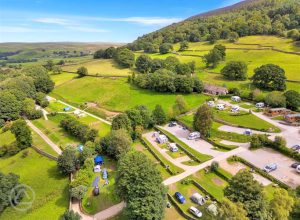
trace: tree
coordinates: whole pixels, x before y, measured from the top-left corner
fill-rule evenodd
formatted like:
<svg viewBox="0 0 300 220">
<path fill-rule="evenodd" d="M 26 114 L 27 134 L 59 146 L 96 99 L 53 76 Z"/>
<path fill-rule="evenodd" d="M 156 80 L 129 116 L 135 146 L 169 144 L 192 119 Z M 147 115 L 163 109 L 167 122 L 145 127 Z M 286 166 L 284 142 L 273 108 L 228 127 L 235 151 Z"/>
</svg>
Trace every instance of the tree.
<svg viewBox="0 0 300 220">
<path fill-rule="evenodd" d="M 222 56 L 219 50 L 211 50 L 209 53 L 203 56 L 203 60 L 206 64 L 206 67 L 210 67 L 215 68 L 222 59 Z"/>
<path fill-rule="evenodd" d="M 218 216 L 220 220 L 248 220 L 247 213 L 244 209 L 243 206 L 243 204 L 239 203 L 234 203 L 227 199 L 224 199 L 221 203 L 221 207 L 220 207 Z"/>
<path fill-rule="evenodd" d="M 247 78 L 247 66 L 245 62 L 239 61 L 232 61 L 228 63 L 227 63 L 225 67 L 221 70 L 221 74 L 224 75 L 225 78 L 232 80 L 246 80 Z"/>
<path fill-rule="evenodd" d="M 165 201 L 166 195 L 166 190 L 162 182 L 162 178 L 159 172 L 154 165 L 152 161 L 145 157 L 143 153 L 134 151 L 136 152 L 130 152 L 123 156 L 118 163 L 118 166 L 116 180 L 117 185 L 116 186 L 118 194 L 125 200 L 126 204 L 126 212 L 129 218 L 129 219 L 138 220 L 142 219 L 145 220 L 162 219 L 166 203 Z"/>
<path fill-rule="evenodd" d="M 114 57 L 115 61 L 121 66 L 124 67 L 129 68 L 133 66 L 135 61 L 135 56 L 133 52 L 126 48 L 120 48 L 122 49 L 117 49 L 116 53 Z"/>
<path fill-rule="evenodd" d="M 135 64 L 139 72 L 144 73 L 149 73 L 151 71 L 152 63 L 152 59 L 147 55 L 142 55 L 138 57 Z"/>
<path fill-rule="evenodd" d="M 175 115 L 183 114 L 184 113 L 188 111 L 188 106 L 182 95 L 178 95 L 177 97 L 176 95 L 175 104 L 173 106 L 173 111 Z"/>
<path fill-rule="evenodd" d="M 133 129 L 134 130 L 136 126 L 141 125 L 143 124 L 143 120 L 139 110 L 137 109 L 130 109 L 126 111 L 125 110 L 125 115 L 126 113 L 131 123 L 131 126 Z"/>
<path fill-rule="evenodd" d="M 173 72 L 175 72 L 176 66 L 176 65 L 180 64 L 180 63 L 179 59 L 173 56 L 168 56 L 163 62 L 163 68 L 164 68 Z"/>
<path fill-rule="evenodd" d="M 195 130 L 200 132 L 202 136 L 207 137 L 211 136 L 210 135 L 210 131 L 212 126 L 213 120 L 213 112 L 210 107 L 206 104 L 203 104 L 203 105 L 199 107 L 195 115 L 194 114 L 193 126 Z"/>
<path fill-rule="evenodd" d="M 155 108 L 152 113 L 153 120 L 155 124 L 161 125 L 165 123 L 167 119 L 166 115 L 164 111 L 161 106 L 162 105 L 156 105 Z"/>
<path fill-rule="evenodd" d="M 19 176 L 15 174 L 11 173 L 7 174 L 7 175 L 1 172 L 0 173 L 0 213 L 2 213 L 4 209 L 12 204 L 17 205 L 23 197 L 24 196 L 24 192 L 22 188 L 23 187 L 16 187 L 20 184 L 19 181 Z M 12 195 L 12 191 L 14 188 L 14 192 Z"/>
<path fill-rule="evenodd" d="M 31 132 L 29 128 L 24 120 L 19 120 L 14 122 L 11 128 L 11 132 L 15 135 L 17 147 L 22 150 L 31 146 L 32 144 L 32 139 Z"/>
<path fill-rule="evenodd" d="M 287 32 L 287 37 L 288 37 L 296 41 L 297 40 L 299 40 L 300 36 L 299 30 L 295 29 L 293 29 Z"/>
<path fill-rule="evenodd" d="M 124 155 L 131 150 L 132 140 L 130 136 L 126 130 L 122 129 L 118 130 L 112 130 L 111 133 L 106 136 L 101 140 L 101 144 L 103 151 L 107 153 L 108 155 L 113 157 L 117 159 L 119 159 Z"/>
<path fill-rule="evenodd" d="M 66 210 L 64 214 L 61 216 L 60 220 L 80 220 L 81 218 L 81 217 L 76 211 L 76 213 L 72 210 Z"/>
<path fill-rule="evenodd" d="M 159 50 L 160 54 L 166 54 L 170 52 L 170 51 L 174 49 L 173 48 L 172 44 L 168 43 L 164 43 L 160 45 Z"/>
<path fill-rule="evenodd" d="M 83 77 L 87 75 L 88 75 L 88 71 L 87 68 L 82 66 L 83 67 L 79 67 L 77 70 L 77 75 L 78 73 L 79 77 Z"/>
<path fill-rule="evenodd" d="M 273 198 L 270 203 L 270 212 L 271 210 L 272 219 L 277 220 L 288 220 L 289 218 L 289 216 L 293 208 L 294 202 L 293 198 L 290 196 L 289 195 L 287 191 L 283 189 L 277 189 L 274 193 Z"/>
<path fill-rule="evenodd" d="M 285 79 L 286 81 L 286 79 L 284 70 L 278 66 L 273 64 L 265 64 L 267 65 L 263 65 L 260 67 L 255 69 L 254 72 L 255 72 L 252 78 L 252 83 L 259 88 L 260 88 L 268 90 L 277 90 L 282 91 L 286 89 Z"/>
<path fill-rule="evenodd" d="M 22 114 L 25 114 L 27 118 L 31 120 L 41 118 L 43 114 L 41 110 L 36 110 L 35 107 L 35 101 L 29 98 L 27 98 L 23 101 Z"/>
<path fill-rule="evenodd" d="M 53 74 L 61 74 L 62 72 L 62 68 L 59 66 L 54 66 L 52 69 Z"/>
<path fill-rule="evenodd" d="M 58 168 L 60 172 L 66 175 L 73 173 L 76 169 L 77 161 L 76 153 L 75 149 L 71 148 L 72 147 L 68 147 L 62 152 L 63 153 L 59 155 L 57 163 Z"/>
<path fill-rule="evenodd" d="M 269 93 L 268 93 L 265 98 L 265 100 L 266 104 L 272 107 L 285 107 L 286 105 L 286 97 L 279 92 L 278 91 L 274 91 Z"/>
<path fill-rule="evenodd" d="M 79 200 L 83 199 L 88 189 L 88 187 L 83 185 L 79 185 L 79 186 L 71 188 L 70 191 L 71 197 L 75 198 Z"/>
<path fill-rule="evenodd" d="M 228 38 L 229 42 L 233 43 L 238 41 L 239 37 L 238 33 L 234 32 L 230 32 L 228 36 Z"/>
<path fill-rule="evenodd" d="M 48 106 L 49 104 L 49 102 L 46 98 L 46 94 L 41 92 L 38 92 L 36 95 L 36 103 L 42 107 L 44 108 Z"/>
<path fill-rule="evenodd" d="M 267 200 L 264 195 L 263 190 L 263 186 L 257 182 L 249 171 L 240 171 L 229 181 L 229 185 L 224 189 L 224 195 L 228 198 L 233 202 L 239 202 L 243 204 L 245 209 L 248 213 L 247 217 L 252 220 L 261 219 L 268 219 L 268 204 Z"/>
<path fill-rule="evenodd" d="M 180 42 L 180 47 L 179 51 L 184 51 L 188 49 L 189 47 L 188 41 L 184 41 Z"/>
<path fill-rule="evenodd" d="M 219 163 L 217 161 L 213 161 L 211 164 L 210 169 L 213 173 L 214 172 L 218 170 L 219 168 Z"/>
<path fill-rule="evenodd" d="M 128 114 L 123 113 L 121 114 L 120 114 L 113 118 L 112 125 L 112 130 L 115 130 L 124 129 L 128 131 L 130 133 L 132 130 L 131 126 L 131 122 L 127 115 Z"/>
<path fill-rule="evenodd" d="M 284 95 L 286 99 L 286 106 L 292 110 L 297 110 L 300 106 L 300 93 L 296 91 L 292 90 L 289 90 L 285 92 Z"/>
<path fill-rule="evenodd" d="M 153 126 L 153 122 L 152 113 L 147 107 L 143 105 L 138 105 L 140 106 L 136 106 L 135 109 L 137 109 L 139 111 L 142 118 L 142 126 L 147 129 L 148 128 L 152 127 Z"/>
<path fill-rule="evenodd" d="M 52 71 L 54 66 L 56 65 L 54 64 L 53 60 L 48 60 L 44 66 L 44 69 L 45 67 L 48 71 Z"/>
<path fill-rule="evenodd" d="M 176 65 L 175 68 L 176 73 L 180 75 L 191 75 L 192 73 L 192 71 L 189 64 L 185 63 L 180 63 Z"/>
<path fill-rule="evenodd" d="M 220 44 L 216 45 L 215 45 L 213 49 L 214 50 L 219 51 L 221 55 L 222 60 L 225 60 L 226 54 L 226 47 Z"/>
<path fill-rule="evenodd" d="M 192 77 L 193 83 L 194 81 L 193 92 L 199 93 L 202 93 L 204 89 L 204 86 L 202 81 L 197 77 Z"/>
<path fill-rule="evenodd" d="M 21 109 L 21 102 L 17 100 L 17 99 L 13 94 L 8 91 L 0 91 L 0 118 L 4 120 L 5 121 L 15 120 L 20 117 L 19 116 Z"/>
</svg>

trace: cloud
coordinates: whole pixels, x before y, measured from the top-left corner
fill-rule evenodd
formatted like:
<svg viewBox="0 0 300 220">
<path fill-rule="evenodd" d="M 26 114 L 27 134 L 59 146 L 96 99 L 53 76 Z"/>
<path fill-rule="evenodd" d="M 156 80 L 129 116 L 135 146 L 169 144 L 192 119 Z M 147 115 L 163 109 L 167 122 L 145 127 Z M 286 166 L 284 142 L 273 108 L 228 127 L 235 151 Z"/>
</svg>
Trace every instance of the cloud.
<svg viewBox="0 0 300 220">
<path fill-rule="evenodd" d="M 2 26 L 0 29 L 0 33 L 21 33 L 38 32 L 57 32 L 56 30 L 48 29 L 39 29 L 23 27 L 15 26 Z"/>
<path fill-rule="evenodd" d="M 74 26 L 71 26 L 67 27 L 68 29 L 81 32 L 101 33 L 105 33 L 110 32 L 110 31 L 103 29 L 94 28 L 88 27 Z"/>
<path fill-rule="evenodd" d="M 179 18 L 172 18 L 154 17 L 136 17 L 118 18 L 108 18 L 94 17 L 90 17 L 91 20 L 106 21 L 125 22 L 129 22 L 141 24 L 146 25 L 166 25 L 181 21 L 183 19 Z"/>
<path fill-rule="evenodd" d="M 64 25 L 68 25 L 69 23 L 69 21 L 65 19 L 57 18 L 35 18 L 37 19 L 33 19 L 33 21 L 41 23 L 51 24 Z"/>
</svg>

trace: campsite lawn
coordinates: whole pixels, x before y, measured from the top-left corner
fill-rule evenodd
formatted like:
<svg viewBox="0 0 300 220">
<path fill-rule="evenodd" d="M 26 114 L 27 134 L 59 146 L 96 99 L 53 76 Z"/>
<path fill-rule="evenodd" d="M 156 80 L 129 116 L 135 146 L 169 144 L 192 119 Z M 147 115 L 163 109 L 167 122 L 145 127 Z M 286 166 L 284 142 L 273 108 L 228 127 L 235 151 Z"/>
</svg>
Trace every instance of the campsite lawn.
<svg viewBox="0 0 300 220">
<path fill-rule="evenodd" d="M 162 176 L 163 179 L 166 179 L 170 177 L 171 175 L 161 164 L 148 149 L 144 146 L 138 141 L 136 141 L 135 143 L 134 141 L 133 148 L 136 150 L 141 152 L 147 156 L 156 166 L 156 167 L 160 172 Z"/>
<path fill-rule="evenodd" d="M 121 202 L 121 200 L 118 196 L 116 192 L 115 186 L 116 166 L 116 161 L 113 160 L 107 157 L 104 157 L 105 164 L 101 167 L 101 169 L 106 168 L 108 173 L 108 177 L 109 183 L 108 185 L 104 186 L 103 185 L 105 181 L 102 177 L 102 173 L 94 173 L 93 177 L 91 178 L 90 179 L 90 185 L 88 189 L 88 191 L 86 195 L 83 199 L 82 201 L 82 205 L 85 211 L 90 214 L 94 214 L 100 211 L 101 211 Z M 100 194 L 98 196 L 94 196 L 93 194 L 93 190 L 92 183 L 96 176 L 100 176 L 100 180 L 98 185 L 100 190 Z"/>
<path fill-rule="evenodd" d="M 110 78 L 83 77 L 72 81 L 59 87 L 55 88 L 51 95 L 59 99 L 64 100 L 69 103 L 74 103 L 81 104 L 89 101 L 98 103 L 100 108 L 104 108 L 113 111 L 124 111 L 137 105 L 144 105 L 152 109 L 158 104 L 162 105 L 162 106 L 167 113 L 173 105 L 178 94 L 161 93 L 140 89 L 127 83 L 127 79 L 119 78 L 114 79 Z M 188 95 L 184 94 L 183 96 L 191 109 L 202 104 L 208 96 L 201 94 L 190 94 Z"/>
<path fill-rule="evenodd" d="M 0 137 L 0 147 L 4 145 L 8 145 L 15 141 L 15 136 L 9 131 L 3 132 L 1 128 L 0 132 L 1 130 Z"/>
<path fill-rule="evenodd" d="M 231 124 L 240 126 L 256 130 L 266 131 L 271 130 L 275 132 L 280 132 L 279 128 L 265 121 L 250 113 L 244 112 L 245 111 L 241 111 L 238 113 L 232 113 L 228 110 L 227 109 L 222 111 L 214 110 L 214 115 L 215 119 L 218 119 L 227 122 Z"/>
<path fill-rule="evenodd" d="M 124 76 L 126 77 L 131 71 L 127 68 L 123 68 L 117 65 L 113 60 L 107 59 L 98 59 L 79 64 L 69 65 L 63 67 L 63 70 L 69 72 L 76 72 L 79 67 L 83 66 L 87 68 L 88 69 L 88 73 L 92 75 L 107 76 Z"/>
<path fill-rule="evenodd" d="M 6 173 L 12 172 L 20 176 L 20 182 L 29 186 L 33 189 L 36 195 L 35 199 L 32 205 L 32 208 L 25 212 L 19 212 L 9 206 L 0 216 L 1 220 L 23 219 L 22 220 L 40 219 L 47 220 L 58 219 L 68 207 L 69 203 L 68 184 L 68 178 L 62 175 L 57 171 L 56 162 L 40 155 L 30 148 L 18 153 L 18 154 L 8 158 L 0 158 L 0 171 Z M 24 152 L 28 152 L 28 156 L 25 156 Z"/>
</svg>

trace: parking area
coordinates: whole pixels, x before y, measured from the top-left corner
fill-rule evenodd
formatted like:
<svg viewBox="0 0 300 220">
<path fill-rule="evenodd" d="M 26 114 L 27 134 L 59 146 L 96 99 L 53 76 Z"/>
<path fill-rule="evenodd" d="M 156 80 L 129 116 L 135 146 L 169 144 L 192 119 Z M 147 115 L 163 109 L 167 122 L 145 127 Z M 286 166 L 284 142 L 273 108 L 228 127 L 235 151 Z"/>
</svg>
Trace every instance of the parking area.
<svg viewBox="0 0 300 220">
<path fill-rule="evenodd" d="M 225 153 L 217 150 L 215 150 L 214 146 L 207 142 L 202 139 L 193 140 L 189 140 L 187 139 L 189 135 L 190 131 L 183 127 L 179 125 L 173 126 L 174 127 L 170 127 L 167 125 L 162 128 L 175 136 L 181 141 L 188 145 L 195 150 L 201 153 L 209 155 L 215 157 L 220 155 Z"/>
<path fill-rule="evenodd" d="M 297 173 L 296 169 L 292 168 L 291 167 L 291 163 L 292 165 L 296 161 L 277 152 L 271 149 L 266 148 L 262 148 L 254 151 L 245 151 L 238 154 L 238 155 L 251 163 L 257 167 L 262 169 L 268 164 L 272 163 L 276 163 L 278 168 L 274 171 L 270 172 L 271 175 L 290 186 L 290 187 L 295 188 L 300 185 L 300 173 Z"/>
</svg>

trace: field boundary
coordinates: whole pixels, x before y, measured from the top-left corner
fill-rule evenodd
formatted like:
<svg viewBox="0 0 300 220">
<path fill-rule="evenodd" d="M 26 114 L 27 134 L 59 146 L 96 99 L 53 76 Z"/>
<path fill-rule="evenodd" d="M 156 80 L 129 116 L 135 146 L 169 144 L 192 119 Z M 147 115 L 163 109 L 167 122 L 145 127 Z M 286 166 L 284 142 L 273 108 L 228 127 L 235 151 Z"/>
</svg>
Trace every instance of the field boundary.
<svg viewBox="0 0 300 220">
<path fill-rule="evenodd" d="M 59 159 L 57 157 L 53 156 L 53 155 L 48 153 L 33 145 L 31 147 L 38 153 L 41 155 L 46 157 L 52 160 L 56 161 Z"/>
</svg>

